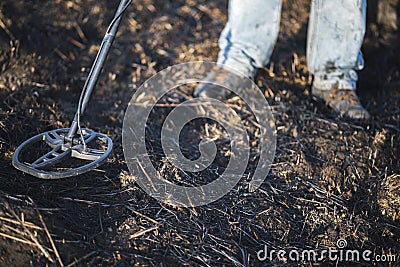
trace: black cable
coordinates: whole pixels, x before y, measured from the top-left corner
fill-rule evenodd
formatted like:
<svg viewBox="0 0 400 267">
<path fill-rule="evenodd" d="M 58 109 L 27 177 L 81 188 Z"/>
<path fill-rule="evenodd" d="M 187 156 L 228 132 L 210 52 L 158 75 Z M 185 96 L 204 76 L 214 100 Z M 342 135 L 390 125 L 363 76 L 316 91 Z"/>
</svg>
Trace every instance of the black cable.
<svg viewBox="0 0 400 267">
<path fill-rule="evenodd" d="M 115 16 L 114 17 L 109 26 L 106 32 L 106 33 L 110 33 L 109 32 L 117 20 L 121 17 L 132 2 L 132 0 L 129 0 L 120 12 Z"/>
</svg>

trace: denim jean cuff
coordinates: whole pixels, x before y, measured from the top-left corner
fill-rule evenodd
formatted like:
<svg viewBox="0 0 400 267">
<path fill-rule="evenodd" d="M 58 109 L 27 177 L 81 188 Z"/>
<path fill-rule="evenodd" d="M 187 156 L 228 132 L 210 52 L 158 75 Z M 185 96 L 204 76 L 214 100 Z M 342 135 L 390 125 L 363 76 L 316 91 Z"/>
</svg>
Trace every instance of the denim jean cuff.
<svg viewBox="0 0 400 267">
<path fill-rule="evenodd" d="M 358 78 L 357 72 L 352 69 L 348 70 L 338 70 L 326 72 L 318 72 L 314 74 L 313 87 L 317 88 L 321 90 L 345 89 L 351 89 L 356 90 L 356 85 Z"/>
</svg>

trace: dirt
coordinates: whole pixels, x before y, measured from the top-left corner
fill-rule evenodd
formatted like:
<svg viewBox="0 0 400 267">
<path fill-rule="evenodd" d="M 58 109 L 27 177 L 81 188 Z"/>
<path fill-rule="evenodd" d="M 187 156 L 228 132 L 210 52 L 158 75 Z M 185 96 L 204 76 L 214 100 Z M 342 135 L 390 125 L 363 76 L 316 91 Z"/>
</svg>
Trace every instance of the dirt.
<svg viewBox="0 0 400 267">
<path fill-rule="evenodd" d="M 133 93 L 146 79 L 170 65 L 195 60 L 215 60 L 218 52 L 217 40 L 226 20 L 227 1 L 182 0 L 176 1 L 148 0 L 135 1 L 126 14 L 84 119 L 84 126 L 109 135 L 115 143 L 113 155 L 106 164 L 95 170 L 73 178 L 53 181 L 40 180 L 14 169 L 11 163 L 13 152 L 27 138 L 44 131 L 69 126 L 76 108 L 81 89 L 105 31 L 116 7 L 115 1 L 36 1 L 5 0 L 0 3 L 0 109 L 0 266 L 116 265 L 163 266 L 235 266 L 284 265 L 281 261 L 260 262 L 256 253 L 266 245 L 271 249 L 305 249 L 334 247 L 339 238 L 345 239 L 349 249 L 371 250 L 376 254 L 400 256 L 400 80 L 399 35 L 391 16 L 386 20 L 377 11 L 377 1 L 369 1 L 368 28 L 363 47 L 366 66 L 360 75 L 358 92 L 364 105 L 373 117 L 369 123 L 360 123 L 337 118 L 323 103 L 314 102 L 310 94 L 311 77 L 306 68 L 305 47 L 309 0 L 284 1 L 280 37 L 270 65 L 259 71 L 256 80 L 272 108 L 278 133 L 277 153 L 270 174 L 259 190 L 249 194 L 247 181 L 241 181 L 228 195 L 209 205 L 190 209 L 173 207 L 156 201 L 138 187 L 129 173 L 122 152 L 121 137 L 124 112 Z M 149 140 L 155 167 L 164 169 L 166 177 L 180 172 L 164 162 L 158 137 L 163 120 L 173 106 L 155 110 L 149 121 Z M 183 147 L 195 146 L 204 134 L 204 123 L 212 124 L 211 133 L 223 137 L 223 128 L 211 122 L 198 120 L 188 126 L 187 137 L 181 140 Z M 178 103 L 192 97 L 192 87 L 161 100 L 166 104 Z M 216 142 L 221 152 L 212 167 L 223 170 L 228 159 L 221 153 L 228 150 L 224 138 Z M 244 115 L 246 107 L 240 100 L 234 99 L 230 103 L 238 113 Z M 243 115 L 243 120 L 252 138 L 256 138 L 257 128 Z M 212 169 L 195 182 L 201 183 L 214 179 Z M 246 173 L 250 175 L 258 162 L 256 156 L 249 163 Z M 396 5 L 394 0 L 384 10 Z M 193 182 L 193 176 L 182 177 Z M 322 262 L 324 266 L 336 262 Z M 343 267 L 351 264 L 339 262 Z"/>
</svg>

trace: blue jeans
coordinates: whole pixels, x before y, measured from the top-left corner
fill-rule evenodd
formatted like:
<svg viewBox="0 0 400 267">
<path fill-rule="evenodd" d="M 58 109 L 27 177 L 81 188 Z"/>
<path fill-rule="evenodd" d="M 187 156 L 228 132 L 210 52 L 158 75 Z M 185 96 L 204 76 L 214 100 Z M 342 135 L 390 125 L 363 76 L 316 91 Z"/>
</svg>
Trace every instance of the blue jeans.
<svg viewBox="0 0 400 267">
<path fill-rule="evenodd" d="M 366 15 L 366 0 L 312 0 L 308 30 L 307 47 L 307 63 L 309 71 L 315 76 L 313 86 L 322 89 L 355 89 L 358 77 L 355 71 L 363 69 L 363 58 L 360 50 L 365 33 Z M 278 36 L 282 3 L 282 0 L 230 0 L 229 7 L 228 21 L 221 34 L 219 42 L 220 51 L 218 59 L 219 64 L 226 65 L 252 78 L 256 68 L 262 67 L 268 64 L 276 41 Z"/>
</svg>

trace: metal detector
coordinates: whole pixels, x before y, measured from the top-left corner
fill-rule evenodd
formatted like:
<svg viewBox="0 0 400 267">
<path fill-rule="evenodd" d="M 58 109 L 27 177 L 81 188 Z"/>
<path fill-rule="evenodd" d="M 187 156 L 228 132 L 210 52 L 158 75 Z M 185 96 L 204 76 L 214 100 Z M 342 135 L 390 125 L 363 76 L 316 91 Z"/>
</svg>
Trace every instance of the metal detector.
<svg viewBox="0 0 400 267">
<path fill-rule="evenodd" d="M 24 172 L 42 179 L 56 179 L 74 176 L 84 173 L 98 167 L 105 162 L 111 153 L 113 144 L 111 139 L 105 135 L 80 127 L 80 118 L 88 104 L 89 100 L 97 81 L 118 29 L 123 14 L 131 3 L 131 0 L 121 0 L 115 15 L 108 28 L 82 90 L 76 112 L 70 128 L 65 128 L 53 130 L 38 134 L 22 143 L 16 150 L 13 157 L 13 163 L 14 167 Z"/>
</svg>

